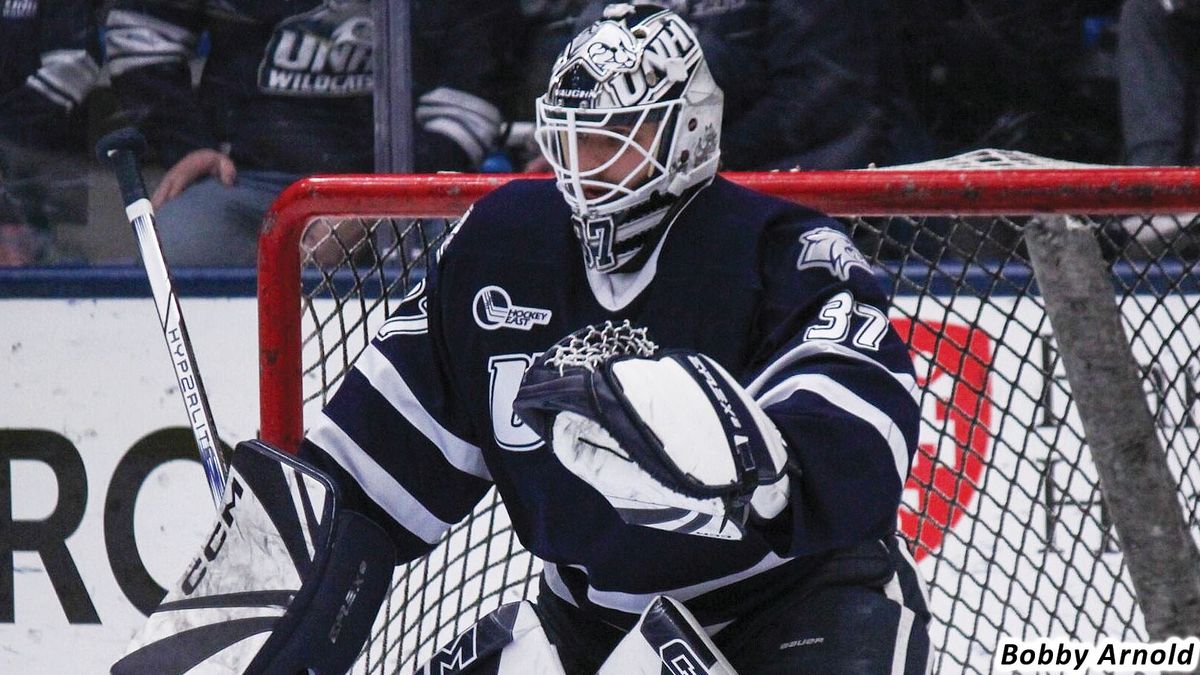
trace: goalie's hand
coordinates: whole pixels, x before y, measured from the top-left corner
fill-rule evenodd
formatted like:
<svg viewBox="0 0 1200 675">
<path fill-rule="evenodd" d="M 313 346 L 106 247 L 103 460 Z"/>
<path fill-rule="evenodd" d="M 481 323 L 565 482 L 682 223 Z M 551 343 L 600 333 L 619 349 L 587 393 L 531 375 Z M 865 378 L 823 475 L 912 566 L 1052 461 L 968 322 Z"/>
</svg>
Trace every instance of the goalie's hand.
<svg viewBox="0 0 1200 675">
<path fill-rule="evenodd" d="M 672 351 L 659 354 L 642 329 L 634 329 L 627 324 L 588 327 L 563 339 L 536 361 L 527 372 L 515 401 L 515 412 L 543 438 L 566 468 L 598 490 L 628 523 L 731 540 L 741 538 L 751 509 L 763 519 L 777 516 L 788 502 L 787 447 L 775 426 L 732 376 L 712 359 L 695 351 Z"/>
</svg>

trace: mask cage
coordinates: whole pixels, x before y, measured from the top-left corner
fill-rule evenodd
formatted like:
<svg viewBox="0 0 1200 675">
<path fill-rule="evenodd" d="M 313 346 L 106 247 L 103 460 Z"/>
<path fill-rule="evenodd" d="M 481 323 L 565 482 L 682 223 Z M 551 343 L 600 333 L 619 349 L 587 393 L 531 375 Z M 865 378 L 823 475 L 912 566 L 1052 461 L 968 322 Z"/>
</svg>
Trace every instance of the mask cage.
<svg viewBox="0 0 1200 675">
<path fill-rule="evenodd" d="M 645 200 L 666 179 L 670 149 L 665 141 L 674 126 L 663 122 L 672 118 L 682 102 L 676 100 L 631 107 L 591 110 L 551 105 L 544 96 L 537 100 L 537 121 L 536 140 L 554 172 L 558 186 L 569 204 L 578 214 L 592 216 L 611 214 Z M 627 153 L 633 153 L 640 161 L 616 181 L 601 177 Z M 658 125 L 645 147 L 635 140 L 650 123 Z M 592 147 L 584 149 L 584 156 L 580 154 L 581 143 Z"/>
</svg>

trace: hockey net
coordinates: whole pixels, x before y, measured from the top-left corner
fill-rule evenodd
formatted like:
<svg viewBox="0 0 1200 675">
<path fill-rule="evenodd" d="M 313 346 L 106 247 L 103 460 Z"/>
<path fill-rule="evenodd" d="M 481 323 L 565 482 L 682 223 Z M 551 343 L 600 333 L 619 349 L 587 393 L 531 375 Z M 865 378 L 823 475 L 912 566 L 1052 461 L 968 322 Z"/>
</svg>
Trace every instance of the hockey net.
<svg viewBox="0 0 1200 675">
<path fill-rule="evenodd" d="M 999 636 L 1135 639 L 1147 638 L 1126 563 L 1101 497 L 1093 463 L 1021 237 L 1023 225 L 1040 214 L 1069 214 L 1094 229 L 1111 272 L 1115 296 L 1191 535 L 1200 539 L 1200 311 L 1200 218 L 1200 170 L 1074 166 L 1016 153 L 983 151 L 931 164 L 858 171 L 729 174 L 737 182 L 829 212 L 847 225 L 893 300 L 892 323 L 909 345 L 923 393 L 920 445 L 897 519 L 927 584 L 932 608 L 933 673 L 988 673 Z M 293 449 L 304 431 L 304 415 L 318 411 L 392 309 L 426 270 L 448 226 L 472 201 L 514 176 L 439 175 L 435 176 L 334 176 L 305 179 L 285 192 L 270 212 L 259 259 L 262 437 Z M 426 559 L 397 569 L 394 587 L 354 672 L 407 672 L 498 604 L 536 595 L 539 563 L 521 548 L 493 491 Z"/>
</svg>

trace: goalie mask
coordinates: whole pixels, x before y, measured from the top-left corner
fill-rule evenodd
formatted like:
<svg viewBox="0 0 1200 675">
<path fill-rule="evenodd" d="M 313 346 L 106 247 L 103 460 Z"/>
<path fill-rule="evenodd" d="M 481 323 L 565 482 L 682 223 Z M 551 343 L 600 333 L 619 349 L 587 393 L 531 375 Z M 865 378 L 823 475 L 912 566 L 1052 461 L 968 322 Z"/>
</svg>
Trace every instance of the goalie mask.
<svg viewBox="0 0 1200 675">
<path fill-rule="evenodd" d="M 640 251 L 653 246 L 668 210 L 687 190 L 710 180 L 717 170 L 723 95 L 712 79 L 695 34 L 681 17 L 656 5 L 620 4 L 605 8 L 604 17 L 571 41 L 554 65 L 547 93 L 537 100 L 537 140 L 554 172 L 557 185 L 571 208 L 588 267 L 602 271 L 628 270 Z"/>
</svg>

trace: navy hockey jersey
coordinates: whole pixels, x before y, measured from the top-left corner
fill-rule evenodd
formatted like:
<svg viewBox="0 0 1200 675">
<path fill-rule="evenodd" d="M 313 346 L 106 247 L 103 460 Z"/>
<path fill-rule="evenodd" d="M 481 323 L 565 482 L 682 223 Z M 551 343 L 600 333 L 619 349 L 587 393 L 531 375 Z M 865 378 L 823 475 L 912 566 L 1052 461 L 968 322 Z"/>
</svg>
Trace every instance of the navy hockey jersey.
<svg viewBox="0 0 1200 675">
<path fill-rule="evenodd" d="M 480 200 L 457 227 L 438 264 L 391 316 L 307 434 L 305 453 L 321 448 L 388 518 L 403 559 L 421 556 L 495 484 L 523 544 L 546 563 L 544 577 L 551 591 L 602 620 L 628 628 L 655 595 L 666 594 L 684 602 L 705 627 L 719 628 L 804 576 L 830 550 L 893 534 L 902 488 L 917 441 L 918 406 L 910 356 L 887 320 L 885 301 L 867 263 L 835 221 L 798 206 L 746 190 L 718 177 L 677 212 L 656 256 L 647 265 L 654 278 L 631 302 L 612 312 L 593 293 L 563 199 L 550 181 L 514 181 Z M 744 383 L 785 436 L 802 474 L 792 482 L 791 507 L 773 521 L 755 523 L 742 541 L 712 539 L 625 524 L 599 493 L 564 468 L 538 437 L 513 414 L 512 403 L 527 365 L 554 342 L 584 325 L 625 320 L 644 328 L 660 347 L 698 350 L 714 358 Z"/>
</svg>

